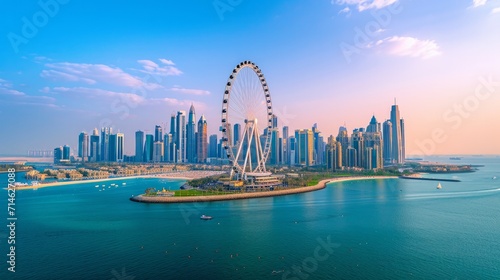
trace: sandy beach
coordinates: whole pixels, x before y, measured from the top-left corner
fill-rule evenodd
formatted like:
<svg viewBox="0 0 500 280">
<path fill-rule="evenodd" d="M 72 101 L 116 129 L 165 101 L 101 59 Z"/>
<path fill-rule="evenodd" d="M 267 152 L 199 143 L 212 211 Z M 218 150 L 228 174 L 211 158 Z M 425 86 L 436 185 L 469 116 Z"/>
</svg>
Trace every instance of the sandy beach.
<svg viewBox="0 0 500 280">
<path fill-rule="evenodd" d="M 49 187 L 57 187 L 70 185 L 84 183 L 97 183 L 120 180 L 127 180 L 141 178 L 154 178 L 177 179 L 181 179 L 188 180 L 201 178 L 221 174 L 226 172 L 216 171 L 204 171 L 193 170 L 189 171 L 183 171 L 159 174 L 149 175 L 130 176 L 124 177 L 117 177 L 100 179 L 80 180 L 68 181 L 45 183 L 40 183 L 36 185 L 16 186 L 16 190 L 22 190 L 37 189 Z"/>
<path fill-rule="evenodd" d="M 388 179 L 399 178 L 396 176 L 369 176 L 367 177 L 358 177 L 336 178 L 322 180 L 317 185 L 283 190 L 261 192 L 243 193 L 219 195 L 203 196 L 168 197 L 146 196 L 140 195 L 129 198 L 131 200 L 136 202 L 151 203 L 176 203 L 199 202 L 219 201 L 230 200 L 266 197 L 286 195 L 309 192 L 319 190 L 325 188 L 327 184 L 335 182 L 340 182 L 358 180 Z"/>
</svg>

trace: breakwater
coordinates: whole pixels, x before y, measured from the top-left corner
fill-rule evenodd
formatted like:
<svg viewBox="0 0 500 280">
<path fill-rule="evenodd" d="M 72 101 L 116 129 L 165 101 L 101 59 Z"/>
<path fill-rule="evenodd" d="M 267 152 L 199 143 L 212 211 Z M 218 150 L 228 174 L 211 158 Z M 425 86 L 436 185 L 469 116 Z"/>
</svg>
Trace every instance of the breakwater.
<svg viewBox="0 0 500 280">
<path fill-rule="evenodd" d="M 399 178 L 403 179 L 420 180 L 436 181 L 453 182 L 461 182 L 460 180 L 456 179 L 451 179 L 433 178 L 416 177 L 410 176 L 399 176 Z"/>
</svg>

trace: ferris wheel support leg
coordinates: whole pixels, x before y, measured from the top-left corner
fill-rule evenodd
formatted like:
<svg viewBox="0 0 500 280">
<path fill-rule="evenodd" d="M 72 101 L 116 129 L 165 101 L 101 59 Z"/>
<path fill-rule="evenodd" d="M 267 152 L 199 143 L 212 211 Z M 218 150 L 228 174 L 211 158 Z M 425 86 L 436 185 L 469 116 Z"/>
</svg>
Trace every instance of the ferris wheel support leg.
<svg viewBox="0 0 500 280">
<path fill-rule="evenodd" d="M 250 156 L 251 145 L 253 137 L 254 132 L 254 128 L 253 126 L 249 128 L 247 128 L 251 130 L 251 133 L 248 133 L 248 138 L 249 136 L 248 143 L 249 143 L 247 149 L 244 163 L 243 168 L 243 173 L 247 172 L 246 171 L 246 167 L 248 159 Z"/>
</svg>

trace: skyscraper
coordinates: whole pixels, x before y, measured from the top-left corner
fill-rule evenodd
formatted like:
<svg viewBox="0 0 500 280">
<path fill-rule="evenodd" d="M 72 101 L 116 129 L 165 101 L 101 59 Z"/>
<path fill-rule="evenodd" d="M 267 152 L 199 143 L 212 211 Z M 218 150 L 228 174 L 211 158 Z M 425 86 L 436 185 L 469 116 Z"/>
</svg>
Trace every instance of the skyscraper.
<svg viewBox="0 0 500 280">
<path fill-rule="evenodd" d="M 278 128 L 278 118 L 277 116 L 273 114 L 272 117 L 272 128 Z"/>
<path fill-rule="evenodd" d="M 189 112 L 187 125 L 186 130 L 186 153 L 187 161 L 191 163 L 197 162 L 196 161 L 197 154 L 196 151 L 197 146 L 196 143 L 196 122 L 195 109 L 192 103 Z"/>
<path fill-rule="evenodd" d="M 124 134 L 122 133 L 118 133 L 116 134 L 117 138 L 117 161 L 119 162 L 123 162 L 124 160 Z"/>
<path fill-rule="evenodd" d="M 144 162 L 151 162 L 153 159 L 154 136 L 151 134 L 147 134 L 146 137 L 144 148 Z"/>
<path fill-rule="evenodd" d="M 292 166 L 296 164 L 296 141 L 295 137 L 291 136 L 287 139 L 287 146 L 288 158 L 288 162 L 289 166 Z"/>
<path fill-rule="evenodd" d="M 390 120 L 386 120 L 383 124 L 383 156 L 384 164 L 388 164 L 392 163 L 392 124 Z"/>
<path fill-rule="evenodd" d="M 197 162 L 202 163 L 206 162 L 207 156 L 207 145 L 208 147 L 207 138 L 208 130 L 207 126 L 207 122 L 204 116 L 205 115 L 202 115 L 199 120 L 197 130 L 198 130 L 196 144 L 197 142 Z"/>
<path fill-rule="evenodd" d="M 144 132 L 139 130 L 140 131 L 136 131 L 135 136 L 135 162 L 143 162 L 144 158 Z"/>
<path fill-rule="evenodd" d="M 210 134 L 209 141 L 209 156 L 210 158 L 214 158 L 218 157 L 217 148 L 217 135 L 215 134 L 211 135 Z"/>
<path fill-rule="evenodd" d="M 164 153 L 164 142 L 160 141 L 156 141 L 153 145 L 153 152 L 152 161 L 155 162 L 159 162 L 163 161 Z"/>
<path fill-rule="evenodd" d="M 308 129 L 303 129 L 297 130 L 295 132 L 296 149 L 295 150 L 295 164 L 300 165 L 311 166 L 313 165 L 313 161 L 314 143 L 313 134 L 312 130 Z"/>
<path fill-rule="evenodd" d="M 63 157 L 63 149 L 60 145 L 60 147 L 55 148 L 53 153 L 54 159 L 54 164 L 59 164 L 61 161 Z"/>
<path fill-rule="evenodd" d="M 241 136 L 241 125 L 237 123 L 238 124 L 234 124 L 233 135 L 234 138 L 233 145 L 237 146 L 239 143 Z"/>
<path fill-rule="evenodd" d="M 162 142 L 163 140 L 163 136 L 162 127 L 160 125 L 156 125 L 155 128 L 155 133 L 154 142 Z"/>
<path fill-rule="evenodd" d="M 326 155 L 326 166 L 327 170 L 332 171 L 338 170 L 337 169 L 337 146 L 333 136 L 330 136 L 326 145 L 325 151 Z"/>
<path fill-rule="evenodd" d="M 279 131 L 277 128 L 273 128 L 271 131 L 271 138 L 270 155 L 270 159 L 269 163 L 273 165 L 276 165 L 280 163 L 279 159 L 280 155 L 279 144 Z"/>
<path fill-rule="evenodd" d="M 178 111 L 176 119 L 176 132 L 175 136 L 176 140 L 175 139 L 176 151 L 176 162 L 179 163 L 186 162 L 186 112 L 184 111 Z"/>
<path fill-rule="evenodd" d="M 169 162 L 173 162 L 172 153 L 171 153 L 173 148 L 172 145 L 173 145 L 172 141 L 172 134 L 170 133 L 164 135 L 164 161 Z"/>
<path fill-rule="evenodd" d="M 118 142 L 117 138 L 117 134 L 110 134 L 108 138 L 108 153 L 109 153 L 107 162 L 108 161 L 111 162 L 116 162 L 117 160 Z"/>
<path fill-rule="evenodd" d="M 364 158 L 365 154 L 364 149 L 365 151 L 365 146 L 363 133 L 362 130 L 358 129 L 354 129 L 354 130 L 351 137 L 352 148 L 355 149 L 357 158 L 356 160 L 356 164 L 353 166 L 360 167 L 364 167 L 365 163 Z"/>
<path fill-rule="evenodd" d="M 101 143 L 101 148 L 100 157 L 101 155 L 100 161 L 104 161 L 105 162 L 109 161 L 109 136 L 112 132 L 112 128 L 108 127 L 103 127 L 101 130 L 101 139 L 100 137 Z"/>
<path fill-rule="evenodd" d="M 396 105 L 392 105 L 391 110 L 392 135 L 392 153 L 391 158 L 392 156 L 393 163 L 400 164 L 404 161 L 402 153 L 402 144 L 401 129 L 400 114 L 399 110 L 398 105 L 394 104 Z"/>
<path fill-rule="evenodd" d="M 343 126 L 342 125 L 339 129 L 339 132 L 337 138 L 336 136 L 336 141 L 340 143 L 341 145 L 341 150 L 342 162 L 342 166 L 348 166 L 347 161 L 348 163 L 348 157 L 347 150 L 349 146 L 349 138 L 347 129 Z"/>
<path fill-rule="evenodd" d="M 373 115 L 364 135 L 365 147 L 365 154 L 364 157 L 365 159 L 363 167 L 369 170 L 372 169 L 378 169 L 383 168 L 383 142 L 381 128 L 380 124 Z M 369 151 L 366 150 L 369 149 Z"/>
<path fill-rule="evenodd" d="M 285 164 L 289 164 L 289 157 L 288 144 L 289 132 L 289 128 L 288 126 L 284 126 L 282 130 L 283 130 L 283 136 L 282 134 L 283 144 L 282 142 L 283 150 L 283 154 L 282 163 Z"/>
<path fill-rule="evenodd" d="M 95 162 L 99 161 L 100 158 L 99 153 L 99 134 L 97 129 L 96 127 L 93 131 L 93 133 L 90 137 L 90 157 L 89 161 Z"/>
<path fill-rule="evenodd" d="M 70 159 L 71 154 L 71 150 L 69 146 L 68 145 L 64 145 L 63 147 L 62 160 L 69 161 Z"/>
<path fill-rule="evenodd" d="M 401 147 L 402 163 L 404 163 L 406 157 L 405 146 L 405 134 L 404 123 L 404 119 L 400 119 L 401 133 Z"/>
<path fill-rule="evenodd" d="M 89 135 L 85 132 L 81 132 L 79 136 L 78 147 L 78 156 L 82 159 L 82 163 L 83 162 L 87 161 L 89 154 Z"/>
</svg>

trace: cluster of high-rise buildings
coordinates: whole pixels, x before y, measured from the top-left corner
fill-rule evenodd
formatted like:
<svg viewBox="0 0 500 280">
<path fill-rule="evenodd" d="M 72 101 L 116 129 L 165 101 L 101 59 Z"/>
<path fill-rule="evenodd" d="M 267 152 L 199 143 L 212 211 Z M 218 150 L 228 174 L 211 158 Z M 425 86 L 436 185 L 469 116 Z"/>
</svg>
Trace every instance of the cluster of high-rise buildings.
<svg viewBox="0 0 500 280">
<path fill-rule="evenodd" d="M 325 166 L 330 170 L 359 169 L 376 170 L 388 165 L 403 164 L 405 157 L 404 121 L 400 116 L 398 105 L 393 105 L 391 109 L 390 118 L 380 124 L 374 115 L 366 128 L 355 128 L 350 135 L 345 126 L 340 127 L 337 137 L 331 135 L 325 140 L 316 123 L 309 129 L 296 129 L 291 135 L 288 126 L 278 128 L 278 117 L 273 114 L 270 127 L 265 128 L 260 141 L 261 145 L 265 145 L 267 135 L 270 135 L 270 148 L 267 164 L 272 165 L 305 166 Z M 203 115 L 197 120 L 194 106 L 192 104 L 187 115 L 185 110 L 171 115 L 169 129 L 156 124 L 153 135 L 140 130 L 135 132 L 135 155 L 124 155 L 124 133 L 113 133 L 112 128 L 106 127 L 102 128 L 100 132 L 95 128 L 91 136 L 82 131 L 78 138 L 78 157 L 85 162 L 147 162 L 194 163 L 228 163 L 226 151 L 222 144 L 222 138 L 215 134 L 208 136 L 208 127 L 206 119 Z M 235 124 L 230 126 L 228 135 L 231 146 L 236 147 L 243 141 L 242 136 L 242 124 Z M 70 161 L 70 149 L 67 145 L 54 149 L 54 163 Z"/>
<path fill-rule="evenodd" d="M 340 127 L 337 137 L 330 135 L 326 142 L 316 123 L 311 129 L 296 129 L 294 135 L 289 135 L 289 128 L 284 125 L 281 138 L 274 120 L 271 141 L 271 147 L 269 164 L 280 164 L 294 166 L 317 166 L 324 165 L 330 170 L 359 169 L 375 170 L 390 165 L 404 164 L 405 154 L 404 120 L 400 118 L 398 105 L 392 105 L 390 118 L 381 125 L 373 115 L 366 128 L 355 128 L 350 135 L 346 127 Z"/>
<path fill-rule="evenodd" d="M 162 126 L 156 125 L 154 134 L 145 134 L 144 131 L 136 131 L 135 136 L 135 153 L 134 162 L 161 162 L 184 163 L 206 163 L 208 156 L 208 141 L 207 137 L 208 131 L 207 122 L 203 114 L 197 122 L 196 119 L 195 106 L 191 105 L 189 112 L 187 116 L 185 111 L 178 111 L 177 114 L 172 114 L 170 120 L 170 128 L 169 132 L 164 134 Z"/>
</svg>

